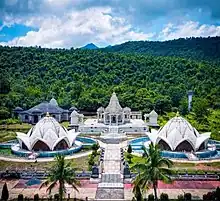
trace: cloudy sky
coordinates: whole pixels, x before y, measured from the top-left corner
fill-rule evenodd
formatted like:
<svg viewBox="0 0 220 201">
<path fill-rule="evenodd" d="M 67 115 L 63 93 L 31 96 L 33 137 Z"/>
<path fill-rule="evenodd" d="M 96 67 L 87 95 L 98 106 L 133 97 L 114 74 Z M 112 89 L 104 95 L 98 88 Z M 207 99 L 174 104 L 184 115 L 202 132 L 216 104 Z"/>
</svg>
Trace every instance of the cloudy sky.
<svg viewBox="0 0 220 201">
<path fill-rule="evenodd" d="M 182 37 L 201 36 L 205 37 L 210 36 L 220 36 L 220 0 L 0 0 L 0 45 L 21 46 L 36 46 L 49 47 L 53 48 L 57 47 L 61 48 L 80 47 L 92 42 L 101 47 L 122 43 L 131 40 L 168 40 Z"/>
</svg>

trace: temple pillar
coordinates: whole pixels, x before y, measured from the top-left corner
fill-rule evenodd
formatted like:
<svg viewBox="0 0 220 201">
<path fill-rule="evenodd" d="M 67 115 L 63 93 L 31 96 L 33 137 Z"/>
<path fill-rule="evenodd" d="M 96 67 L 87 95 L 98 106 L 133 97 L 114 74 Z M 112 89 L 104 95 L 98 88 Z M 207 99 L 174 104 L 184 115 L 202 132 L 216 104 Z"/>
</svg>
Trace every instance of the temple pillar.
<svg viewBox="0 0 220 201">
<path fill-rule="evenodd" d="M 118 125 L 118 115 L 116 115 L 116 125 Z"/>
<path fill-rule="evenodd" d="M 100 119 L 99 114 L 99 113 L 97 111 L 97 120 L 99 123 L 99 117 Z"/>
<path fill-rule="evenodd" d="M 111 126 L 111 120 L 112 116 L 110 115 L 109 114 L 110 124 Z"/>
<path fill-rule="evenodd" d="M 104 124 L 106 124 L 106 114 L 104 112 Z"/>
</svg>

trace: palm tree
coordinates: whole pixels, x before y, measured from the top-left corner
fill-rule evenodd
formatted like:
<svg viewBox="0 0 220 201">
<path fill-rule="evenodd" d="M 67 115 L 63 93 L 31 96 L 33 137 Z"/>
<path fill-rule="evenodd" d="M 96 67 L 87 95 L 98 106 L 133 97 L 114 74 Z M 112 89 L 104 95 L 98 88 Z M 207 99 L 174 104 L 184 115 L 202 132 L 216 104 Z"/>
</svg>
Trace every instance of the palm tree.
<svg viewBox="0 0 220 201">
<path fill-rule="evenodd" d="M 50 169 L 49 174 L 47 180 L 39 187 L 41 188 L 45 186 L 48 186 L 47 191 L 49 191 L 50 194 L 51 192 L 51 191 L 58 183 L 59 185 L 59 196 L 61 201 L 62 201 L 63 197 L 63 193 L 66 192 L 65 183 L 69 184 L 70 185 L 78 192 L 77 186 L 78 188 L 80 185 L 79 181 L 77 179 L 76 181 L 75 171 L 76 169 L 71 167 L 71 162 L 66 163 L 65 161 L 65 157 L 62 155 L 57 155 L 55 159 L 56 162 L 52 168 Z"/>
<path fill-rule="evenodd" d="M 168 176 L 172 174 L 172 170 L 170 169 L 173 164 L 169 159 L 163 158 L 162 157 L 160 153 L 160 149 L 159 149 L 158 145 L 153 146 L 153 142 L 149 145 L 149 149 L 147 152 L 145 148 L 144 149 L 144 155 L 143 153 L 144 158 L 146 158 L 143 163 L 138 163 L 131 168 L 135 169 L 138 173 L 134 181 L 134 186 L 138 185 L 141 189 L 145 189 L 151 187 L 149 186 L 153 186 L 154 192 L 155 200 L 158 201 L 157 195 L 157 191 L 158 181 L 161 180 L 166 183 L 171 183 L 172 181 L 170 177 Z"/>
</svg>

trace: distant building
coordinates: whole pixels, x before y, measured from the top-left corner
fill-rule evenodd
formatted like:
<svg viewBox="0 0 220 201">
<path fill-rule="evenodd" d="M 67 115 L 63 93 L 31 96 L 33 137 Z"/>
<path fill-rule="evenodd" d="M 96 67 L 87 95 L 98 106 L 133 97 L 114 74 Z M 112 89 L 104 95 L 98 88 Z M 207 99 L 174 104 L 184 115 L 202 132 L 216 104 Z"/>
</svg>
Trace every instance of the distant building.
<svg viewBox="0 0 220 201">
<path fill-rule="evenodd" d="M 195 93 L 191 90 L 189 91 L 188 92 L 188 111 L 191 111 L 192 105 L 192 98 L 194 94 Z"/>
<path fill-rule="evenodd" d="M 18 107 L 17 107 L 13 110 L 14 112 L 14 116 L 20 118 L 22 122 L 27 123 L 36 124 L 39 120 L 45 116 L 47 112 L 54 118 L 59 122 L 65 121 L 69 121 L 70 115 L 73 110 L 78 110 L 74 107 L 71 107 L 70 110 L 66 110 L 59 107 L 57 101 L 53 98 L 48 102 L 46 101 L 39 104 L 27 110 L 23 110 L 22 108 Z"/>
</svg>

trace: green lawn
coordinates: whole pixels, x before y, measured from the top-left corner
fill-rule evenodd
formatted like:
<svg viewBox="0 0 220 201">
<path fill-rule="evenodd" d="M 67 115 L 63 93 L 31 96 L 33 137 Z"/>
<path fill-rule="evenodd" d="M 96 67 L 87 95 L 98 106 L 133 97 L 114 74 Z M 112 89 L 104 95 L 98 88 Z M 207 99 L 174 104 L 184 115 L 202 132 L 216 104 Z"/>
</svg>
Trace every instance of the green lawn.
<svg viewBox="0 0 220 201">
<path fill-rule="evenodd" d="M 216 172 L 216 171 L 220 172 L 220 162 L 206 163 L 201 163 L 197 164 L 193 163 L 178 163 L 174 162 L 172 169 L 176 171 L 178 170 L 179 173 L 183 172 L 184 174 L 187 170 L 188 173 L 204 173 L 205 171 L 210 172 Z M 131 167 L 135 164 L 138 163 L 143 163 L 145 159 L 139 156 L 133 155 L 132 162 L 132 163 L 128 165 Z M 125 153 L 125 158 L 128 162 L 127 156 L 127 153 Z"/>
<path fill-rule="evenodd" d="M 21 169 L 32 168 L 36 168 L 40 170 L 46 170 L 52 166 L 55 162 L 40 162 L 36 163 L 28 162 L 14 162 L 0 161 L 0 170 L 5 170 L 7 168 L 12 169 L 16 168 Z M 86 157 L 82 157 L 75 159 L 70 159 L 72 167 L 74 167 L 80 170 L 87 170 L 88 168 L 88 156 L 84 156 Z"/>
<path fill-rule="evenodd" d="M 3 142 L 5 142 L 11 140 L 16 139 L 16 133 L 13 131 L 0 130 L 0 143 Z"/>
</svg>

